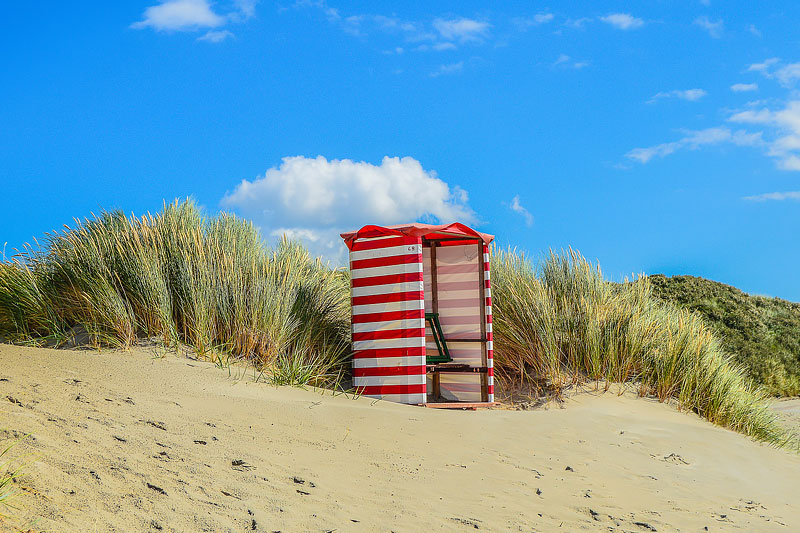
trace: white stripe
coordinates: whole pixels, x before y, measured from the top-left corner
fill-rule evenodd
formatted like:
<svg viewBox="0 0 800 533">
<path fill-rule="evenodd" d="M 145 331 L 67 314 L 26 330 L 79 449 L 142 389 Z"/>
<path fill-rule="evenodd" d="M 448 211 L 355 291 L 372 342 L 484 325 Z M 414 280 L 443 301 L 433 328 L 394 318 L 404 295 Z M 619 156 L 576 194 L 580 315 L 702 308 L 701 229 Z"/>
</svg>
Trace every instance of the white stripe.
<svg viewBox="0 0 800 533">
<path fill-rule="evenodd" d="M 382 376 L 371 376 L 353 377 L 353 387 L 377 386 L 386 385 L 418 385 L 426 382 L 426 375 L 424 374 L 412 375 Z"/>
<path fill-rule="evenodd" d="M 491 297 L 491 288 L 486 288 L 484 289 L 485 293 L 485 297 Z"/>
<path fill-rule="evenodd" d="M 487 361 L 487 368 L 493 368 L 493 358 L 488 358 Z"/>
<path fill-rule="evenodd" d="M 365 323 L 356 323 L 352 324 L 352 332 L 356 333 L 382 331 L 387 330 L 410 329 L 420 329 L 425 327 L 425 323 L 424 318 L 419 318 L 415 319 L 404 319 L 389 321 L 380 321 Z"/>
<path fill-rule="evenodd" d="M 437 277 L 437 283 L 446 283 L 467 282 L 471 282 L 478 286 L 479 286 L 477 273 L 473 272 L 471 273 L 462 273 L 440 274 Z"/>
<path fill-rule="evenodd" d="M 486 306 L 486 315 L 489 316 L 492 314 L 491 310 L 491 306 Z"/>
<path fill-rule="evenodd" d="M 411 254 L 416 255 L 420 253 L 420 245 L 407 244 L 409 245 L 403 245 L 388 247 L 365 250 L 354 251 L 350 252 L 350 260 L 353 261 L 378 258 L 401 255 Z"/>
<path fill-rule="evenodd" d="M 484 263 L 488 263 L 490 262 L 490 258 L 488 253 L 484 253 L 483 255 L 483 259 Z"/>
<path fill-rule="evenodd" d="M 386 357 L 364 358 L 356 358 L 352 360 L 352 364 L 353 368 L 372 368 L 396 366 L 419 366 L 425 364 L 425 356 L 405 356 L 401 357 Z"/>
<path fill-rule="evenodd" d="M 425 344 L 425 337 L 412 337 L 410 338 L 388 339 L 362 340 L 353 342 L 353 351 L 375 349 L 400 348 L 410 348 L 423 347 Z"/>
<path fill-rule="evenodd" d="M 399 235 L 382 235 L 384 236 L 372 237 L 359 237 L 356 242 L 368 242 L 388 239 L 392 238 L 403 237 Z"/>
<path fill-rule="evenodd" d="M 352 288 L 352 295 L 353 297 L 406 292 L 414 291 L 415 292 L 423 290 L 423 283 L 420 281 L 406 282 L 382 285 L 359 287 Z"/>
<path fill-rule="evenodd" d="M 487 341 L 487 350 L 493 350 L 493 341 Z"/>
<path fill-rule="evenodd" d="M 370 398 L 374 398 L 397 403 L 414 405 L 426 403 L 426 394 L 385 394 L 383 395 L 364 395 Z"/>
<path fill-rule="evenodd" d="M 420 299 L 421 300 L 415 300 L 361 305 L 352 306 L 352 314 L 354 315 L 371 314 L 398 311 L 424 309 L 424 301 Z"/>
<path fill-rule="evenodd" d="M 416 262 L 414 263 L 407 263 L 396 265 L 392 265 L 376 267 L 353 269 L 351 271 L 351 278 L 356 279 L 369 277 L 389 275 L 416 272 L 422 272 L 422 267 L 421 263 Z"/>
<path fill-rule="evenodd" d="M 492 332 L 492 323 L 487 323 L 486 326 L 486 332 Z"/>
<path fill-rule="evenodd" d="M 487 376 L 487 385 L 493 385 L 493 376 Z"/>
</svg>

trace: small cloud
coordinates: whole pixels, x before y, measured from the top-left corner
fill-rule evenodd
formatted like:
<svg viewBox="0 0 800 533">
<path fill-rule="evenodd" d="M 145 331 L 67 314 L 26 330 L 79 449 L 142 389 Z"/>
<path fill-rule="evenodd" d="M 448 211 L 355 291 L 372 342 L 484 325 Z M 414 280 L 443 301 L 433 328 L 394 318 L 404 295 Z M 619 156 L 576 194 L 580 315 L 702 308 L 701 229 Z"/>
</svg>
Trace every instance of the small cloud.
<svg viewBox="0 0 800 533">
<path fill-rule="evenodd" d="M 761 195 L 747 196 L 743 197 L 744 200 L 757 202 L 774 201 L 780 201 L 789 200 L 800 201 L 800 191 L 788 191 L 786 192 L 776 192 L 760 194 Z"/>
<path fill-rule="evenodd" d="M 633 149 L 627 153 L 626 157 L 644 164 L 657 157 L 662 158 L 674 153 L 679 150 L 684 149 L 694 150 L 703 146 L 729 143 L 738 146 L 751 146 L 762 144 L 761 133 L 750 134 L 742 130 L 733 131 L 725 127 L 717 127 L 694 131 L 687 131 L 684 137 L 674 142 L 664 143 L 650 147 Z"/>
<path fill-rule="evenodd" d="M 750 65 L 747 70 L 752 71 L 762 72 L 766 71 L 773 65 L 779 62 L 779 58 L 769 58 L 760 63 L 755 63 Z"/>
<path fill-rule="evenodd" d="M 756 83 L 744 84 L 746 83 L 739 83 L 731 85 L 730 89 L 734 92 L 749 92 L 758 90 L 758 84 Z"/>
<path fill-rule="evenodd" d="M 660 92 L 654 95 L 647 103 L 651 104 L 661 99 L 670 98 L 676 98 L 688 101 L 696 101 L 707 95 L 706 91 L 702 89 L 689 89 L 687 90 L 675 90 L 664 92 Z"/>
<path fill-rule="evenodd" d="M 554 20 L 554 15 L 551 13 L 540 13 L 530 17 L 518 17 L 513 19 L 512 21 L 520 30 L 524 31 L 531 27 L 548 23 Z"/>
<path fill-rule="evenodd" d="M 762 37 L 762 33 L 761 32 L 755 25 L 751 24 L 746 29 L 752 34 L 757 37 Z"/>
<path fill-rule="evenodd" d="M 214 43 L 218 43 L 223 41 L 229 38 L 234 36 L 234 34 L 228 30 L 216 31 L 212 30 L 197 39 L 199 41 L 206 41 Z"/>
<path fill-rule="evenodd" d="M 456 45 L 450 42 L 442 42 L 434 44 L 431 48 L 434 50 L 439 51 L 451 50 L 456 49 Z"/>
<path fill-rule="evenodd" d="M 694 24 L 699 26 L 707 31 L 711 37 L 715 38 L 719 38 L 722 36 L 724 29 L 724 24 L 722 19 L 715 21 L 710 20 L 707 16 L 702 16 L 694 19 Z"/>
<path fill-rule="evenodd" d="M 515 195 L 513 198 L 509 207 L 511 210 L 523 216 L 525 220 L 525 224 L 529 227 L 533 225 L 534 219 L 533 215 L 524 207 L 521 204 L 519 195 Z"/>
<path fill-rule="evenodd" d="M 558 58 L 554 61 L 553 66 L 561 66 L 565 68 L 569 68 L 580 69 L 587 67 L 589 64 L 589 62 L 585 60 L 578 61 L 574 60 L 569 56 L 565 54 L 560 54 Z"/>
<path fill-rule="evenodd" d="M 564 24 L 564 25 L 578 29 L 582 29 L 586 23 L 594 21 L 589 17 L 582 17 L 577 19 L 568 19 Z"/>
<path fill-rule="evenodd" d="M 480 40 L 486 36 L 490 27 L 489 23 L 466 18 L 461 18 L 457 19 L 438 19 L 434 20 L 433 25 L 442 38 L 452 41 L 467 42 Z"/>
<path fill-rule="evenodd" d="M 202 28 L 213 28 L 226 24 L 226 18 L 215 13 L 207 0 L 167 0 L 157 5 L 149 7 L 145 10 L 142 20 L 131 25 L 133 29 L 151 28 L 158 31 L 190 31 Z"/>
<path fill-rule="evenodd" d="M 604 17 L 600 17 L 600 20 L 609 24 L 618 29 L 625 30 L 641 28 L 644 24 L 643 20 L 626 13 L 613 13 L 615 14 L 610 14 Z"/>
<path fill-rule="evenodd" d="M 792 63 L 784 66 L 775 71 L 774 75 L 784 87 L 791 87 L 800 77 L 800 63 Z"/>
<path fill-rule="evenodd" d="M 454 63 L 441 65 L 438 69 L 430 74 L 431 77 L 437 77 L 443 75 L 455 74 L 461 72 L 464 66 L 464 61 Z"/>
</svg>

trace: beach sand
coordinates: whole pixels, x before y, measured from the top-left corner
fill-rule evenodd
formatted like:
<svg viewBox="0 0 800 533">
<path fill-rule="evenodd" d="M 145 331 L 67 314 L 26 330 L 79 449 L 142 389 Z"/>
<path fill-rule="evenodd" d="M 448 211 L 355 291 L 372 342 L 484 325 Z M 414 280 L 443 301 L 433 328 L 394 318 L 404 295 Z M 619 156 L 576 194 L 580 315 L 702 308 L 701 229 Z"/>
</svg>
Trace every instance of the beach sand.
<svg viewBox="0 0 800 533">
<path fill-rule="evenodd" d="M 30 436 L 10 452 L 13 461 L 26 463 L 13 526 L 7 522 L 0 528 L 45 531 L 541 531 L 800 531 L 800 455 L 768 447 L 652 400 L 591 392 L 576 394 L 563 403 L 526 411 L 505 410 L 451 411 L 422 408 L 253 382 L 252 370 L 226 369 L 172 354 L 161 357 L 144 349 L 125 352 L 61 351 L 0 345 L 0 445 L 26 433 Z M 800 409 L 797 401 L 778 404 L 788 420 L 800 421 Z"/>
</svg>

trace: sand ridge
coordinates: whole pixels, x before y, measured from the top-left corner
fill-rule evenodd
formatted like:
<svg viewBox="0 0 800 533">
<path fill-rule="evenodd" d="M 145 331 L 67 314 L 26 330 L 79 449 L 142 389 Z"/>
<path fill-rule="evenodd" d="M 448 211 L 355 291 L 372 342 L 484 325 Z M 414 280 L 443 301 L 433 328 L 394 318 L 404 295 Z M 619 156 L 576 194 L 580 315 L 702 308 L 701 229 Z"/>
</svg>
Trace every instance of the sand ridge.
<svg viewBox="0 0 800 533">
<path fill-rule="evenodd" d="M 12 453 L 28 461 L 17 503 L 23 507 L 16 525 L 39 531 L 476 531 L 604 530 L 609 531 L 792 531 L 800 529 L 800 506 L 795 502 L 800 483 L 800 456 L 760 444 L 658 402 L 606 394 L 579 394 L 559 406 L 533 410 L 440 411 L 254 382 L 242 369 L 221 370 L 210 363 L 140 350 L 121 352 L 63 351 L 0 345 L 0 445 L 22 434 L 30 434 Z"/>
</svg>

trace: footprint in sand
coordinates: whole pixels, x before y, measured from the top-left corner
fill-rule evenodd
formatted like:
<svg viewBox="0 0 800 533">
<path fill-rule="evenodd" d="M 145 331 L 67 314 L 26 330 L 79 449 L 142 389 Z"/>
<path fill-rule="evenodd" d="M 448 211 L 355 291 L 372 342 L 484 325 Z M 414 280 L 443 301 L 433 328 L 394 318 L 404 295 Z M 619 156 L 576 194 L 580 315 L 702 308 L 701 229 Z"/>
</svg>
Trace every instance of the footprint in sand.
<svg viewBox="0 0 800 533">
<path fill-rule="evenodd" d="M 687 461 L 679 455 L 674 453 L 669 454 L 664 456 L 660 456 L 655 454 L 650 454 L 652 458 L 673 464 L 690 465 L 691 463 Z"/>
</svg>

